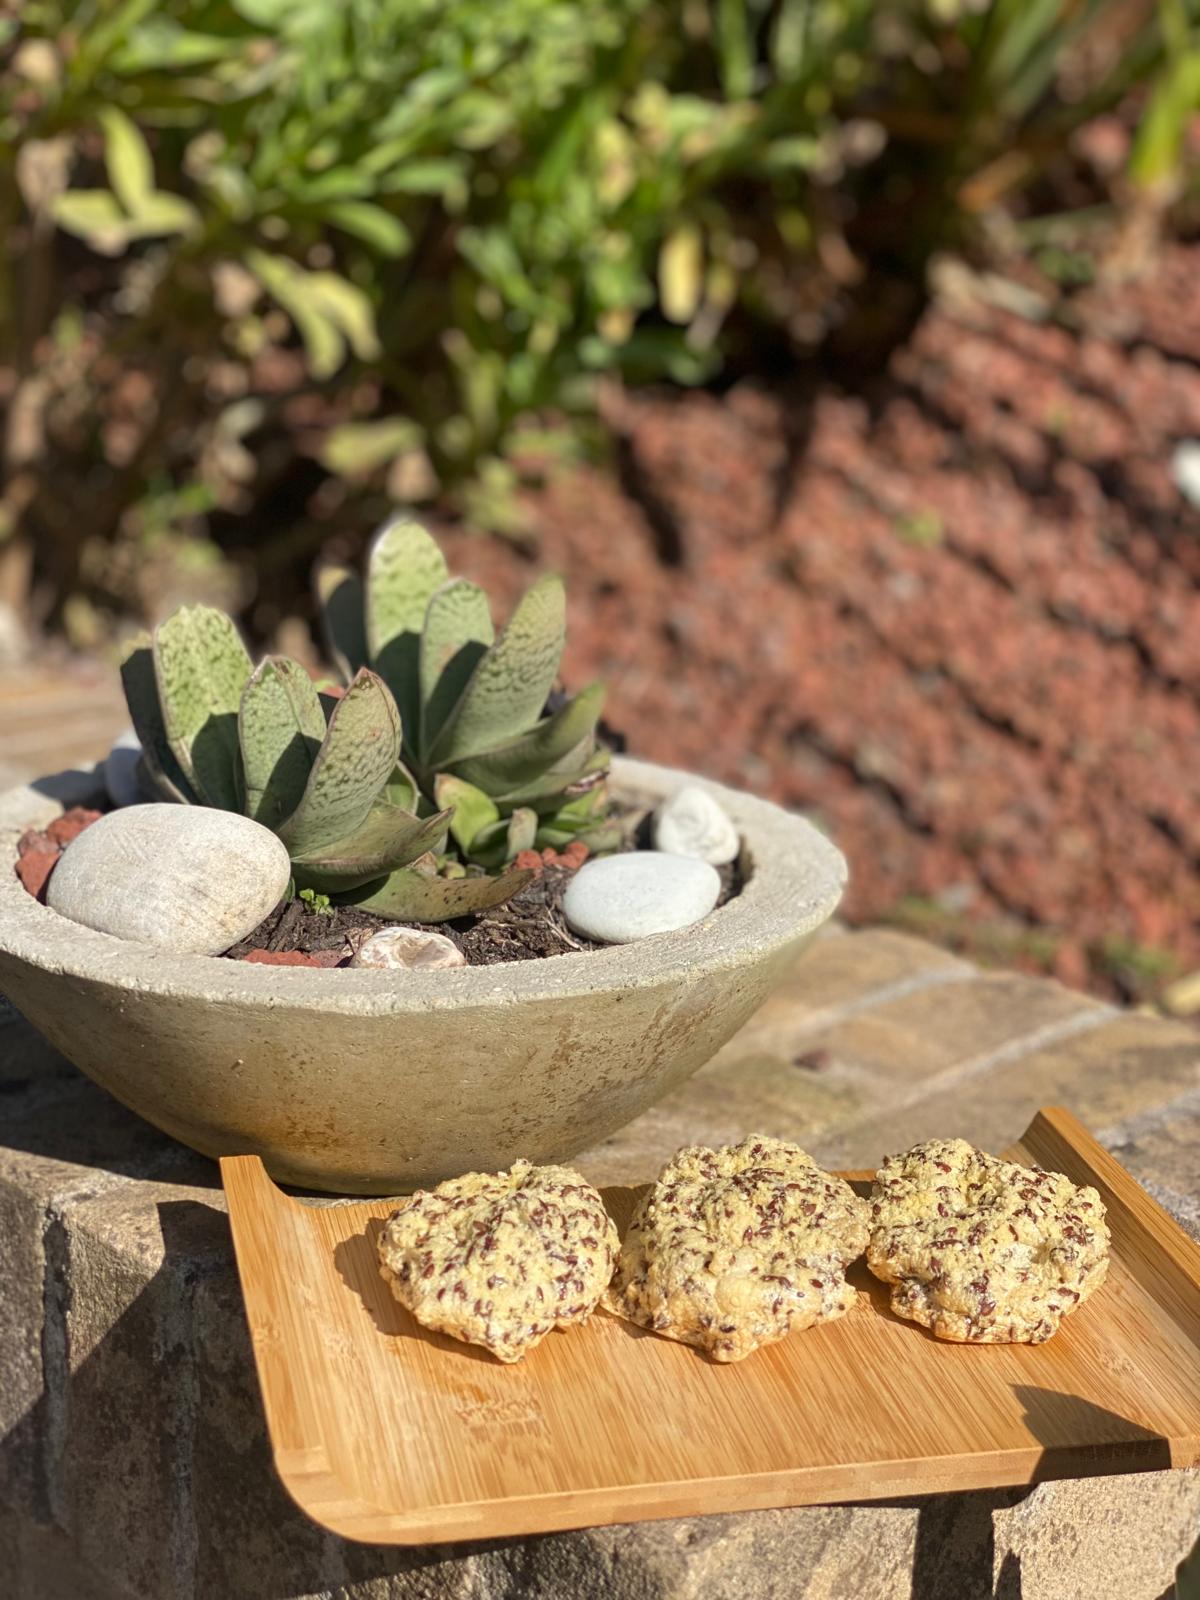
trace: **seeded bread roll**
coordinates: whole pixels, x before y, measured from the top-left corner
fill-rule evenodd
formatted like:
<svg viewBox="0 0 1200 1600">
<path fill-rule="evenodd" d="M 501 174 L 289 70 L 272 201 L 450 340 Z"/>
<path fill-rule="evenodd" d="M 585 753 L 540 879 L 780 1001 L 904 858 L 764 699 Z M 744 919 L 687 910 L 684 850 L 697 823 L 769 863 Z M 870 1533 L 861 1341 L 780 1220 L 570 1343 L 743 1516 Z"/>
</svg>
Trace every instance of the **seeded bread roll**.
<svg viewBox="0 0 1200 1600">
<path fill-rule="evenodd" d="M 1074 1186 L 1065 1176 L 987 1156 L 962 1140 L 931 1140 L 886 1160 L 877 1173 L 871 1196 L 871 1231 L 866 1260 L 873 1274 L 892 1285 L 891 1303 L 894 1313 L 929 1328 L 937 1337 L 956 1342 L 1045 1342 L 1105 1279 L 1110 1241 L 1103 1204 L 1095 1188 Z"/>
<path fill-rule="evenodd" d="M 516 1161 L 506 1173 L 469 1174 L 416 1194 L 392 1213 L 379 1238 L 380 1271 L 395 1296 L 423 1326 L 484 1347 L 505 1363 L 517 1362 L 552 1329 L 586 1321 L 611 1277 L 618 1246 L 617 1232 L 597 1191 L 572 1169 Z"/>
<path fill-rule="evenodd" d="M 739 1361 L 761 1346 L 844 1314 L 856 1300 L 855 1290 L 845 1282 L 845 1267 L 865 1248 L 867 1208 L 844 1181 L 820 1170 L 804 1150 L 781 1140 L 752 1135 L 739 1144 L 717 1150 L 692 1146 L 677 1153 L 637 1209 L 621 1251 L 617 1271 L 604 1300 L 606 1308 L 640 1325 L 707 1351 L 717 1362 Z"/>
</svg>

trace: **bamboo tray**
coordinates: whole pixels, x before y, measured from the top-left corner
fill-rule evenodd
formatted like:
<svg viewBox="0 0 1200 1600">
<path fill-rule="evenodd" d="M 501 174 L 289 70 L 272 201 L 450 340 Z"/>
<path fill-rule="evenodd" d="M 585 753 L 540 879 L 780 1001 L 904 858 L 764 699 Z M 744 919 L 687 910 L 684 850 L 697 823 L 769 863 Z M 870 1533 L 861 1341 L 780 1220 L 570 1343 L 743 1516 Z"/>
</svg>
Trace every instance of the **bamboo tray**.
<svg viewBox="0 0 1200 1600">
<path fill-rule="evenodd" d="M 858 1262 L 850 1276 L 865 1293 L 852 1313 L 726 1366 L 600 1312 L 584 1328 L 551 1335 L 519 1365 L 502 1366 L 484 1352 L 421 1329 L 393 1298 L 376 1271 L 375 1236 L 393 1204 L 385 1199 L 322 1207 L 295 1201 L 274 1186 L 256 1157 L 227 1158 L 220 1163 L 276 1468 L 293 1498 L 313 1519 L 348 1539 L 401 1544 L 489 1538 L 668 1516 L 1015 1485 L 1050 1478 L 1147 1470 L 1200 1463 L 1200 1249 L 1065 1110 L 1046 1109 L 1009 1154 L 1096 1186 L 1108 1207 L 1114 1254 L 1106 1284 L 1045 1346 L 958 1346 L 890 1315 L 886 1290 Z M 622 1227 L 639 1191 L 617 1188 L 604 1197 Z"/>
</svg>

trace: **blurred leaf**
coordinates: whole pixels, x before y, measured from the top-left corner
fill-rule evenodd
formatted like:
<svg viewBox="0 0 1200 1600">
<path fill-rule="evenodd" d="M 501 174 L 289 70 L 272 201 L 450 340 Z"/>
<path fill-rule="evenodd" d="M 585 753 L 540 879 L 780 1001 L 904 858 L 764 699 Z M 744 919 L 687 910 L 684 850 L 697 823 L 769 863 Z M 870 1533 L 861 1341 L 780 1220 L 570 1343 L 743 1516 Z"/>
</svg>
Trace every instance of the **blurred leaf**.
<svg viewBox="0 0 1200 1600">
<path fill-rule="evenodd" d="M 381 207 L 370 202 L 357 200 L 347 200 L 325 207 L 325 214 L 334 225 L 360 238 L 385 256 L 394 257 L 405 254 L 411 246 L 411 237 L 408 230 L 400 220 Z"/>
<path fill-rule="evenodd" d="M 153 163 L 147 143 L 135 124 L 122 112 L 113 106 L 107 106 L 98 114 L 105 136 L 105 159 L 110 184 L 119 201 L 131 215 L 137 215 L 154 191 Z"/>
<path fill-rule="evenodd" d="M 53 212 L 56 222 L 66 231 L 82 238 L 104 253 L 115 253 L 124 247 L 127 239 L 125 224 L 127 220 L 115 196 L 108 190 L 70 190 L 58 196 L 54 203 Z"/>
<path fill-rule="evenodd" d="M 130 238 L 153 237 L 193 232 L 199 225 L 199 216 L 196 210 L 188 201 L 176 195 L 160 191 L 146 197 L 135 214 L 126 221 L 126 232 Z"/>
<path fill-rule="evenodd" d="M 166 17 L 148 19 L 110 58 L 113 69 L 120 74 L 132 76 L 155 69 L 199 66 L 228 59 L 233 42 L 227 37 L 188 31 Z"/>
<path fill-rule="evenodd" d="M 387 417 L 359 423 L 346 423 L 334 429 L 327 435 L 320 452 L 320 460 L 329 471 L 342 475 L 366 474 L 390 461 L 403 451 L 420 444 L 423 436 L 419 426 L 407 418 Z"/>
<path fill-rule="evenodd" d="M 455 158 L 429 158 L 404 162 L 388 171 L 382 186 L 389 192 L 416 194 L 441 195 L 462 180 L 463 162 Z"/>
<path fill-rule="evenodd" d="M 753 86 L 753 38 L 747 0 L 715 0 L 716 19 L 716 35 L 724 92 L 732 99 L 740 99 L 749 95 Z"/>
<path fill-rule="evenodd" d="M 306 347 L 314 377 L 329 378 L 344 361 L 347 341 L 360 360 L 376 359 L 379 349 L 371 304 L 363 292 L 333 272 L 307 272 L 288 259 L 255 249 L 247 252 L 246 265 L 292 319 Z"/>
<path fill-rule="evenodd" d="M 690 322 L 698 307 L 703 287 L 703 243 L 699 229 L 689 223 L 675 228 L 665 239 L 660 252 L 658 268 L 660 298 L 664 317 L 673 322 L 683 324 Z"/>
<path fill-rule="evenodd" d="M 344 278 L 333 272 L 306 273 L 305 291 L 346 338 L 355 354 L 362 360 L 375 360 L 380 354 L 373 309 L 367 295 Z"/>
</svg>

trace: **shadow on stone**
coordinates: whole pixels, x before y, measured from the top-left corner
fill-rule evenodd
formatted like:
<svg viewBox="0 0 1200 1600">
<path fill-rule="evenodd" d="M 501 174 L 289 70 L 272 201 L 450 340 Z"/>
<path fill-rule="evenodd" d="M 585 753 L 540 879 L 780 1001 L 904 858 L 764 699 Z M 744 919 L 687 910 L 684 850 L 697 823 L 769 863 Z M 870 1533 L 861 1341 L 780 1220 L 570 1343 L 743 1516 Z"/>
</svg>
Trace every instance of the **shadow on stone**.
<svg viewBox="0 0 1200 1600">
<path fill-rule="evenodd" d="M 0 1442 L 0 1487 L 12 1469 L 34 1485 L 34 1502 L 5 1507 L 33 1528 L 60 1529 L 56 1588 L 47 1591 L 19 1573 L 4 1593 L 25 1600 L 93 1593 L 110 1600 L 224 1600 L 243 1595 L 268 1600 L 320 1594 L 444 1597 L 462 1594 L 464 1560 L 473 1565 L 481 1594 L 505 1572 L 502 1542 L 412 1548 L 353 1544 L 322 1530 L 292 1503 L 274 1470 L 225 1213 L 197 1200 L 157 1203 L 161 1245 L 142 1228 L 142 1257 L 159 1258 L 158 1267 L 93 1346 L 88 1337 L 108 1316 L 93 1292 L 102 1285 L 118 1304 L 136 1275 L 136 1264 L 104 1257 L 105 1244 L 77 1236 L 71 1218 L 60 1224 L 47 1270 L 45 1351 L 60 1353 L 47 1367 L 47 1389 Z"/>
<path fill-rule="evenodd" d="M 1001 1600 L 1022 1600 L 1019 1565 L 1006 1559 L 1000 1575 L 1006 1587 L 999 1589 L 994 1578 L 995 1552 L 994 1512 L 1011 1508 L 1032 1492 L 1029 1486 L 921 1499 L 918 1512 L 911 1585 L 912 1600 Z"/>
<path fill-rule="evenodd" d="M 0 1015 L 0 1105 L 3 1109 L 3 1147 L 79 1169 L 80 1182 L 85 1184 L 91 1172 L 213 1189 L 221 1187 L 217 1165 L 145 1121 L 80 1072 L 6 1001 Z"/>
</svg>

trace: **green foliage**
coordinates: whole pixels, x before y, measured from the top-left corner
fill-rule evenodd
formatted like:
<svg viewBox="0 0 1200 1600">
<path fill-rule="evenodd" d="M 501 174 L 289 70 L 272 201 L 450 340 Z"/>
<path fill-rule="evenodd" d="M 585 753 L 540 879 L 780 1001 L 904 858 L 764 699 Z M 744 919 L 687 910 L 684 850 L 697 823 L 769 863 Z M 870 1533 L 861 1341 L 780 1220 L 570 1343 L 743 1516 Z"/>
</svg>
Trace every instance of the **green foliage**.
<svg viewBox="0 0 1200 1600">
<path fill-rule="evenodd" d="M 365 587 L 346 568 L 319 569 L 316 584 L 331 652 L 348 675 L 364 657 L 403 712 L 402 758 L 392 783 L 450 817 L 450 833 L 463 859 L 497 869 L 526 849 L 581 840 L 595 850 L 611 848 L 618 836 L 606 817 L 607 753 L 597 745 L 596 729 L 605 697 L 602 685 L 594 683 L 547 716 L 542 714 L 557 677 L 565 639 L 565 597 L 561 580 L 547 575 L 532 585 L 499 635 L 495 634 L 486 596 L 475 584 L 450 577 L 441 549 L 419 524 L 400 516 L 382 526 L 369 551 Z"/>
<path fill-rule="evenodd" d="M 298 662 L 269 656 L 255 670 L 230 619 L 209 606 L 178 609 L 152 635 L 135 639 L 121 667 L 130 714 L 143 745 L 143 770 L 148 785 L 170 800 L 244 812 L 277 833 L 290 852 L 294 883 L 312 910 L 328 910 L 332 898 L 353 900 L 397 916 L 441 921 L 478 906 L 500 903 L 528 881 L 529 873 L 510 873 L 499 879 L 439 873 L 434 853 L 443 849 L 454 815 L 451 808 L 415 811 L 397 803 L 394 780 L 402 743 L 401 720 L 384 680 L 364 666 L 355 671 L 344 693 L 322 695 Z"/>
<path fill-rule="evenodd" d="M 0 193 L 10 250 L 0 268 L 0 323 L 16 375 L 15 414 L 50 412 L 50 426 L 18 430 L 39 479 L 33 526 L 54 528 L 62 549 L 32 552 L 60 599 L 89 581 L 88 546 L 134 536 L 147 482 L 174 485 L 179 518 L 193 489 L 208 507 L 248 514 L 274 477 L 241 441 L 267 427 L 285 461 L 315 456 L 355 494 L 455 492 L 473 515 L 516 536 L 523 530 L 514 491 L 532 418 L 586 432 L 605 378 L 703 383 L 734 353 L 854 333 L 845 316 L 860 273 L 864 307 L 892 303 L 870 291 L 877 263 L 920 284 L 933 251 L 961 243 L 1016 185 L 1031 185 L 1066 149 L 1073 128 L 1141 82 L 1153 88 L 1133 159 L 1136 182 L 1155 185 L 1180 166 L 1185 119 L 1196 103 L 1196 0 L 1161 0 L 1160 14 L 1121 45 L 1125 0 L 428 0 L 32 0 L 20 7 L 0 79 Z M 157 402 L 134 430 L 112 396 L 114 370 L 146 374 Z M 121 416 L 119 449 L 102 422 L 111 403 Z M 54 361 L 34 360 L 38 340 L 55 344 Z"/>
<path fill-rule="evenodd" d="M 1185 0 L 1159 0 L 1160 25 L 1166 49 L 1163 62 L 1151 85 L 1147 108 L 1137 135 L 1130 163 L 1130 174 L 1135 184 L 1145 190 L 1171 189 L 1181 176 L 1184 168 L 1184 151 L 1189 123 L 1200 109 L 1200 21 Z"/>
<path fill-rule="evenodd" d="M 310 887 L 299 891 L 298 897 L 315 915 L 330 916 L 334 915 L 334 909 L 328 895 L 319 893 Z"/>
</svg>

